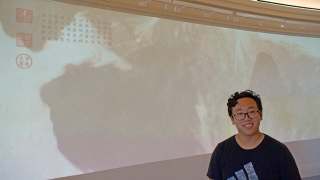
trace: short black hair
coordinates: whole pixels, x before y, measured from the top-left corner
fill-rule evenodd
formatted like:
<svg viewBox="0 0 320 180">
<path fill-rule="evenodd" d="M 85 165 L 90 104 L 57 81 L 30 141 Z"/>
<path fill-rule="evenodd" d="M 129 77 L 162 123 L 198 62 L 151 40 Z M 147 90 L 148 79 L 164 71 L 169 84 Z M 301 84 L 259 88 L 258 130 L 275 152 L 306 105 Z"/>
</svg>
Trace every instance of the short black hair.
<svg viewBox="0 0 320 180">
<path fill-rule="evenodd" d="M 232 108 L 236 106 L 238 104 L 237 100 L 243 98 L 251 98 L 255 100 L 260 111 L 262 111 L 262 104 L 261 100 L 260 95 L 251 90 L 247 90 L 240 92 L 236 92 L 229 97 L 227 105 L 228 107 L 228 112 L 229 116 L 232 116 Z"/>
</svg>

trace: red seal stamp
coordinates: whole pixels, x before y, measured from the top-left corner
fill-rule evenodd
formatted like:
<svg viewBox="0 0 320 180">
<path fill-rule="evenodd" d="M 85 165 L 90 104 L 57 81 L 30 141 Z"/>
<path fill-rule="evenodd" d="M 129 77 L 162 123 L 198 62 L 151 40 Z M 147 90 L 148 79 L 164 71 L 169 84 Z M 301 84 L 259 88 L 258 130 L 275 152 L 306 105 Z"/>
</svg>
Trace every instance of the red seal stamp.
<svg viewBox="0 0 320 180">
<path fill-rule="evenodd" d="M 33 35 L 31 34 L 21 33 L 17 33 L 16 38 L 16 45 L 19 47 L 27 47 L 31 48 L 32 46 Z"/>
<path fill-rule="evenodd" d="M 34 11 L 25 9 L 17 8 L 16 11 L 16 20 L 17 22 L 32 23 L 33 19 L 33 12 Z"/>
<path fill-rule="evenodd" d="M 21 55 L 17 56 L 16 61 L 16 65 L 17 63 L 18 67 L 25 69 L 29 68 L 32 64 L 32 59 L 29 55 L 25 54 L 19 54 Z"/>
</svg>

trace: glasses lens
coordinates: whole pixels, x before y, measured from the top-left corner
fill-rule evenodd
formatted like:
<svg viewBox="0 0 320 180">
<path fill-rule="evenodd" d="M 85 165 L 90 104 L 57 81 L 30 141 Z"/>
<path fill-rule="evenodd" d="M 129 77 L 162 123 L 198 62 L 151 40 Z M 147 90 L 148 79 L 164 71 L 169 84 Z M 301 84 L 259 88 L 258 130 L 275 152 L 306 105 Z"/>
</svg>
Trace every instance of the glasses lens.
<svg viewBox="0 0 320 180">
<path fill-rule="evenodd" d="M 245 114 L 243 113 L 237 113 L 235 116 L 235 117 L 237 120 L 241 120 L 244 119 Z"/>
<path fill-rule="evenodd" d="M 252 111 L 248 112 L 249 119 L 250 117 L 251 119 L 254 118 L 258 117 L 258 112 L 256 111 Z"/>
</svg>

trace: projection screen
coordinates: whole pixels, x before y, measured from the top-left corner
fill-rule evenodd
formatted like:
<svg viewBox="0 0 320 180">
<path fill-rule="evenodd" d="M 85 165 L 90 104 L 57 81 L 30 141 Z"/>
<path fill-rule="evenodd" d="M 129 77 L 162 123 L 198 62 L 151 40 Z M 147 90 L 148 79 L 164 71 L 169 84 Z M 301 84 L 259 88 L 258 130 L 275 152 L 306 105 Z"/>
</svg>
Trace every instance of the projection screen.
<svg viewBox="0 0 320 180">
<path fill-rule="evenodd" d="M 7 179 L 49 179 L 134 165 L 211 153 L 218 143 L 236 133 L 236 129 L 231 123 L 227 113 L 227 98 L 236 91 L 251 89 L 261 95 L 264 109 L 261 131 L 283 142 L 313 139 L 320 138 L 319 110 L 320 104 L 320 39 L 258 33 L 189 23 L 85 7 L 44 0 L 17 0 L 13 1 L 1 0 L 0 57 L 0 177 Z"/>
</svg>

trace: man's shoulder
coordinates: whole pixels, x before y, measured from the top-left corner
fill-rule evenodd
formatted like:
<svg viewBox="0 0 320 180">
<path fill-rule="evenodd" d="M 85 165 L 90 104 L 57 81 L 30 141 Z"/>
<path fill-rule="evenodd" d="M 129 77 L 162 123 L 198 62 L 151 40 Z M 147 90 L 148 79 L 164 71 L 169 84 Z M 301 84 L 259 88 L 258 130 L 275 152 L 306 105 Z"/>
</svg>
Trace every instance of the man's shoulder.
<svg viewBox="0 0 320 180">
<path fill-rule="evenodd" d="M 265 134 L 265 143 L 267 147 L 274 149 L 277 151 L 286 150 L 288 149 L 286 145 L 283 143 L 270 136 Z"/>
<path fill-rule="evenodd" d="M 235 141 L 235 135 L 234 135 L 230 137 L 221 142 L 216 146 L 220 149 L 222 148 L 223 149 L 231 146 L 234 145 Z"/>
</svg>

